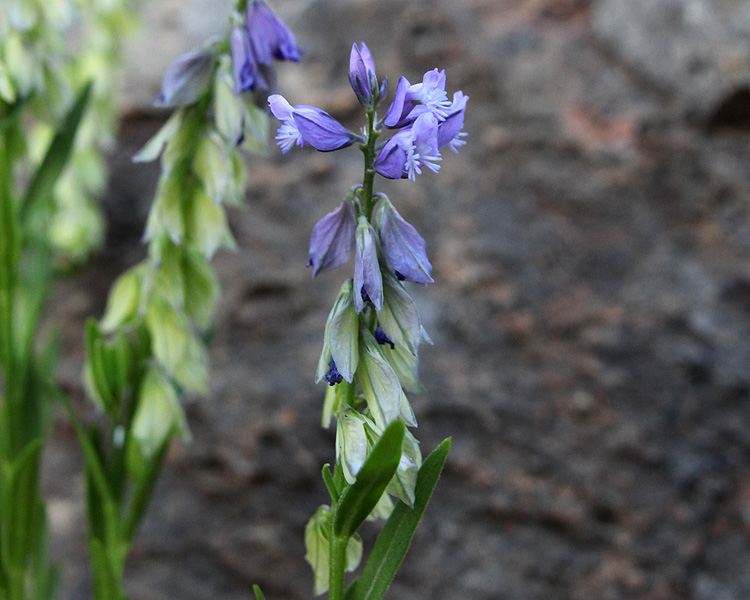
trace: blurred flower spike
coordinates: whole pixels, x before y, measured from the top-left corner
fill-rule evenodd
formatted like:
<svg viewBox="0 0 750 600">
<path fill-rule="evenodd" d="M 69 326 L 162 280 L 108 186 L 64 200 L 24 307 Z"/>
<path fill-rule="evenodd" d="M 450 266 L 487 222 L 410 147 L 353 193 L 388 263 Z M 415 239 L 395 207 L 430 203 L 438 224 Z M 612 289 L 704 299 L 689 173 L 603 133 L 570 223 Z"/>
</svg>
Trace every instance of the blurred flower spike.
<svg viewBox="0 0 750 600">
<path fill-rule="evenodd" d="M 235 94 L 262 89 L 269 90 L 269 86 L 261 71 L 261 66 L 272 68 L 272 57 L 278 60 L 299 62 L 300 54 L 294 35 L 262 0 L 255 0 L 248 5 L 244 20 L 233 28 L 230 35 L 230 45 L 233 63 L 235 82 Z"/>
</svg>

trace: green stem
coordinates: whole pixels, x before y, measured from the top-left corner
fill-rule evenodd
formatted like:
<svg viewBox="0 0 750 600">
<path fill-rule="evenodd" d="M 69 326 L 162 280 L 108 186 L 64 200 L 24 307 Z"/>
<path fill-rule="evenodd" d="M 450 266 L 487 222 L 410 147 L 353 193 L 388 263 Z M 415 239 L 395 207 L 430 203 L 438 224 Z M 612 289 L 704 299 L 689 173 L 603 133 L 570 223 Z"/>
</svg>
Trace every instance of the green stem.
<svg viewBox="0 0 750 600">
<path fill-rule="evenodd" d="M 331 530 L 331 539 L 329 569 L 329 600 L 343 600 L 344 596 L 344 582 L 346 567 L 346 552 L 348 544 L 348 538 L 334 536 Z"/>
<path fill-rule="evenodd" d="M 366 111 L 368 123 L 367 141 L 359 146 L 364 155 L 365 170 L 364 171 L 363 186 L 360 192 L 360 198 L 364 215 L 370 222 L 375 202 L 373 192 L 375 172 L 373 165 L 376 155 L 375 147 L 376 141 L 380 133 L 375 127 L 375 119 L 376 117 L 374 109 L 370 108 Z"/>
</svg>

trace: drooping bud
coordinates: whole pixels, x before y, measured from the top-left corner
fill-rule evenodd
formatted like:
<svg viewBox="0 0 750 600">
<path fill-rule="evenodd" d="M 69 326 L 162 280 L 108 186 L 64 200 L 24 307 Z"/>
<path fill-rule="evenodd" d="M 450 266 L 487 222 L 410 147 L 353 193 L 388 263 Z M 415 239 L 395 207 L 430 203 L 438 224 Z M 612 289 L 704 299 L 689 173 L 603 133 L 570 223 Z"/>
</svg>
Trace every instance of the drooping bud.
<svg viewBox="0 0 750 600">
<path fill-rule="evenodd" d="M 335 379 L 337 374 L 348 382 L 352 383 L 359 361 L 359 333 L 358 318 L 354 308 L 354 297 L 352 281 L 350 278 L 342 285 L 326 324 L 323 347 L 316 374 L 316 383 L 325 377 L 328 382 L 332 384 L 329 376 Z"/>
<path fill-rule="evenodd" d="M 365 430 L 366 417 L 359 412 L 346 406 L 337 416 L 336 451 L 336 461 L 342 468 L 346 480 L 349 484 L 353 484 L 359 471 L 367 457 L 368 445 Z"/>
<path fill-rule="evenodd" d="M 419 447 L 419 443 L 411 432 L 407 431 L 404 438 L 401 459 L 395 475 L 386 489 L 387 492 L 398 498 L 412 508 L 415 500 L 415 490 L 418 472 L 422 462 L 421 453 Z"/>
<path fill-rule="evenodd" d="M 315 225 L 311 236 L 308 266 L 313 266 L 313 277 L 319 273 L 339 267 L 348 261 L 355 242 L 355 232 L 357 224 L 355 209 L 353 199 L 347 198 L 338 208 L 328 214 Z"/>
<path fill-rule="evenodd" d="M 258 63 L 270 66 L 272 57 L 279 60 L 299 62 L 300 56 L 294 35 L 277 15 L 261 0 L 255 0 L 248 5 L 247 12 L 247 29 L 254 54 Z"/>
<path fill-rule="evenodd" d="M 207 89 L 214 69 L 217 52 L 217 46 L 213 44 L 206 48 L 193 49 L 180 56 L 170 65 L 165 73 L 162 84 L 162 90 L 156 100 L 157 105 L 168 107 L 186 106 L 195 103 Z"/>
<path fill-rule="evenodd" d="M 415 303 L 398 280 L 391 273 L 385 273 L 383 277 L 384 287 L 384 299 L 383 308 L 378 317 L 378 322 L 385 333 L 395 345 L 407 348 L 412 354 L 416 355 L 421 338 L 421 323 Z"/>
<path fill-rule="evenodd" d="M 377 254 L 377 249 L 374 229 L 364 216 L 360 216 L 357 227 L 356 238 L 354 284 L 354 302 L 357 314 L 362 311 L 366 300 L 372 302 L 377 311 L 381 311 L 383 304 L 383 286 L 381 272 Z"/>
<path fill-rule="evenodd" d="M 433 282 L 431 275 L 432 267 L 426 254 L 426 245 L 424 240 L 413 226 L 403 219 L 387 198 L 383 196 L 379 213 L 380 219 L 380 235 L 381 247 L 388 262 L 395 272 L 404 279 L 414 282 L 424 284 Z"/>
<path fill-rule="evenodd" d="M 387 425 L 400 416 L 402 401 L 405 397 L 397 376 L 386 360 L 377 342 L 371 333 L 364 328 L 360 332 L 360 365 L 357 372 L 367 404 L 375 422 L 379 428 L 384 430 Z"/>
<path fill-rule="evenodd" d="M 176 390 L 166 377 L 157 368 L 150 368 L 141 383 L 137 409 L 133 421 L 132 433 L 139 442 L 145 458 L 150 458 L 174 433 L 179 433 L 187 438 L 189 434 L 183 410 L 179 403 Z"/>
<path fill-rule="evenodd" d="M 245 27 L 234 26 L 230 33 L 230 47 L 232 59 L 234 79 L 234 91 L 236 95 L 258 89 L 268 89 L 268 85 L 260 70 L 252 45 L 250 35 Z"/>
</svg>

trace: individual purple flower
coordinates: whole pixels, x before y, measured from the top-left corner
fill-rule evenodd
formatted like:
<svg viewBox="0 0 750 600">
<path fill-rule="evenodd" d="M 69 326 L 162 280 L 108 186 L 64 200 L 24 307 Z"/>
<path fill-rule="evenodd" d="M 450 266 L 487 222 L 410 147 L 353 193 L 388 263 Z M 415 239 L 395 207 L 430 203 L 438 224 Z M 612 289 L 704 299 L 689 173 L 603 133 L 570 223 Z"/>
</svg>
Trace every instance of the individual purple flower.
<svg viewBox="0 0 750 600">
<path fill-rule="evenodd" d="M 270 110 L 281 123 L 275 138 L 284 153 L 296 144 L 301 147 L 306 143 L 320 151 L 333 151 L 350 145 L 355 141 L 362 141 L 361 137 L 348 130 L 329 114 L 319 108 L 305 105 L 291 106 L 288 101 L 278 94 L 272 94 L 268 99 Z"/>
<path fill-rule="evenodd" d="M 313 277 L 319 273 L 339 267 L 348 261 L 355 242 L 355 232 L 357 224 L 354 204 L 351 199 L 347 199 L 336 209 L 328 214 L 315 225 L 311 236 L 308 267 L 313 266 Z"/>
<path fill-rule="evenodd" d="M 463 128 L 465 108 L 469 97 L 458 90 L 454 95 L 449 114 L 444 121 L 439 124 L 438 129 L 438 140 L 437 144 L 439 149 L 447 145 L 456 153 L 458 153 L 458 148 L 466 144 L 466 141 L 460 138 L 468 135 L 460 130 Z"/>
<path fill-rule="evenodd" d="M 383 196 L 379 211 L 380 223 L 380 240 L 383 253 L 399 279 L 425 284 L 433 282 L 431 275 L 432 267 L 426 253 L 426 245 L 424 240 L 413 226 L 403 219 L 387 198 Z"/>
<path fill-rule="evenodd" d="M 234 83 L 234 90 L 237 95 L 244 92 L 252 91 L 256 89 L 268 89 L 268 85 L 261 72 L 253 50 L 250 37 L 246 28 L 235 26 L 230 33 L 230 47 L 233 65 Z"/>
<path fill-rule="evenodd" d="M 385 125 L 392 128 L 400 128 L 414 121 L 420 116 L 426 113 L 431 113 L 440 121 L 444 120 L 449 114 L 451 103 L 448 99 L 445 89 L 446 76 L 444 70 L 434 69 L 425 73 L 422 83 L 412 84 L 403 76 L 399 80 L 394 99 L 387 111 L 383 120 Z"/>
<path fill-rule="evenodd" d="M 262 0 L 255 0 L 247 7 L 247 29 L 257 63 L 270 66 L 272 57 L 281 60 L 299 62 L 300 58 L 299 52 L 294 35 Z"/>
<path fill-rule="evenodd" d="M 374 62 L 371 54 L 365 43 L 361 42 L 359 47 L 354 43 L 350 55 L 349 80 L 352 88 L 361 104 L 366 107 L 373 107 L 378 105 L 387 94 L 387 76 L 380 85 L 377 79 Z"/>
<path fill-rule="evenodd" d="M 383 302 L 383 288 L 382 277 L 378 260 L 375 233 L 373 228 L 364 216 L 360 216 L 356 232 L 355 264 L 354 279 L 354 297 L 355 309 L 358 315 L 363 309 L 365 301 L 371 301 L 377 311 L 382 310 Z"/>
<path fill-rule="evenodd" d="M 156 104 L 167 107 L 174 107 L 185 106 L 195 103 L 207 89 L 215 66 L 216 58 L 216 47 L 213 45 L 207 48 L 192 49 L 178 57 L 166 70 L 162 83 L 162 89 L 156 100 Z"/>
<path fill-rule="evenodd" d="M 409 126 L 403 128 L 388 140 L 376 158 L 373 166 L 376 171 L 385 177 L 393 179 L 407 178 L 411 181 L 415 181 L 416 174 L 422 174 L 422 167 L 426 167 L 436 173 L 440 167 L 437 163 L 442 159 L 438 150 L 438 121 L 432 113 L 428 112 L 421 115 Z"/>
</svg>

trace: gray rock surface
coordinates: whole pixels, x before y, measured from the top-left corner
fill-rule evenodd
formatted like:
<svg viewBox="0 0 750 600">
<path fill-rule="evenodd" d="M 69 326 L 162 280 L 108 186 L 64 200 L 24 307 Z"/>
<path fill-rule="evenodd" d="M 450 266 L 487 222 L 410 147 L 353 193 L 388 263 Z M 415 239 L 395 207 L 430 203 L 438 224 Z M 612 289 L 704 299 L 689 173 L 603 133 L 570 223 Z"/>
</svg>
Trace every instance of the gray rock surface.
<svg viewBox="0 0 750 600">
<path fill-rule="evenodd" d="M 750 3 L 732 0 L 602 0 L 594 3 L 593 24 L 595 35 L 608 46 L 616 58 L 650 81 L 655 87 L 662 88 L 674 96 L 679 108 L 697 116 L 707 116 L 737 90 L 750 88 Z"/>
</svg>

